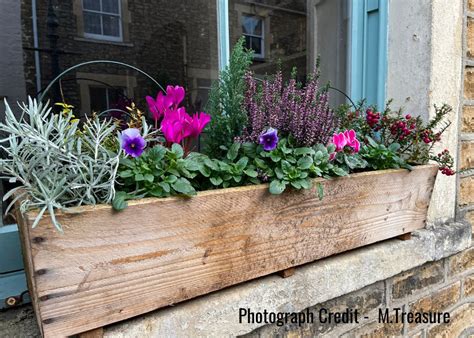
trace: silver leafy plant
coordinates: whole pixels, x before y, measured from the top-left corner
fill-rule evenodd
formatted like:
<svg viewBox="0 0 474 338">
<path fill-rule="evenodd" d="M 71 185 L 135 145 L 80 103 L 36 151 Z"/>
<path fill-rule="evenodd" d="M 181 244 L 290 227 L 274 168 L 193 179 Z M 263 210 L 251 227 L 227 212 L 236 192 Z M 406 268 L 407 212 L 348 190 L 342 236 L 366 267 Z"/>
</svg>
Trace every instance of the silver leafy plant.
<svg viewBox="0 0 474 338">
<path fill-rule="evenodd" d="M 19 182 L 21 186 L 14 188 L 4 195 L 4 200 L 14 196 L 6 211 L 8 212 L 17 201 L 21 200 L 20 209 L 23 213 L 34 209 L 38 210 L 33 226 L 37 226 L 43 215 L 47 212 L 53 224 L 60 231 L 64 231 L 56 216 L 58 211 L 73 212 L 70 208 L 82 205 L 92 205 L 111 202 L 115 193 L 114 185 L 119 163 L 119 151 L 113 151 L 103 146 L 109 137 L 115 137 L 115 125 L 109 121 L 101 121 L 98 117 L 88 118 L 80 129 L 79 123 L 71 113 L 54 114 L 49 106 L 29 98 L 27 106 L 25 103 L 19 105 L 22 111 L 21 115 L 17 118 L 6 101 L 5 123 L 0 123 L 0 129 L 6 136 L 0 139 L 0 148 L 3 153 L 0 159 L 0 174 L 12 182 Z"/>
</svg>

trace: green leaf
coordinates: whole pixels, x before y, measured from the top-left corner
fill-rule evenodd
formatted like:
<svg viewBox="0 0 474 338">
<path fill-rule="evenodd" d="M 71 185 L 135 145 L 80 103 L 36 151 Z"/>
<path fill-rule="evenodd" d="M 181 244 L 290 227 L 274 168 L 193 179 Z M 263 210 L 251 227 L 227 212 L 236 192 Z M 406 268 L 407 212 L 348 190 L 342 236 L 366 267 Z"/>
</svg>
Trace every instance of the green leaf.
<svg viewBox="0 0 474 338">
<path fill-rule="evenodd" d="M 281 163 L 281 167 L 282 171 L 286 174 L 290 173 L 292 171 L 293 167 L 288 161 L 284 160 Z"/>
<path fill-rule="evenodd" d="M 169 184 L 176 182 L 177 178 L 175 175 L 171 175 L 167 177 L 164 180 L 164 182 L 171 183 Z"/>
<path fill-rule="evenodd" d="M 332 170 L 334 174 L 336 174 L 338 176 L 347 176 L 348 174 L 345 170 L 339 167 L 335 166 Z"/>
<path fill-rule="evenodd" d="M 258 176 L 258 174 L 256 170 L 252 169 L 247 169 L 243 171 L 245 172 L 244 173 L 248 176 L 254 178 Z"/>
<path fill-rule="evenodd" d="M 129 204 L 125 201 L 128 199 L 130 199 L 130 197 L 127 193 L 122 191 L 118 191 L 115 195 L 115 196 L 112 202 L 112 205 L 115 210 L 118 211 L 124 210 L 128 205 Z"/>
<path fill-rule="evenodd" d="M 301 183 L 298 181 L 293 181 L 289 183 L 292 185 L 291 186 L 295 187 L 294 188 L 299 190 L 300 188 L 301 190 Z"/>
<path fill-rule="evenodd" d="M 136 173 L 134 179 L 135 177 L 135 181 L 140 182 L 138 181 L 143 181 L 144 179 L 144 178 L 143 174 L 139 173 Z"/>
<path fill-rule="evenodd" d="M 239 149 L 241 144 L 237 142 L 236 142 L 232 144 L 232 145 L 227 153 L 227 159 L 231 160 L 229 161 L 234 161 L 237 157 Z"/>
<path fill-rule="evenodd" d="M 172 187 L 176 192 L 187 195 L 194 195 L 196 192 L 194 188 L 193 188 L 191 184 L 187 179 L 183 178 L 178 178 L 177 181 L 172 184 Z"/>
<path fill-rule="evenodd" d="M 210 182 L 215 186 L 219 186 L 223 181 L 221 177 L 210 177 Z"/>
<path fill-rule="evenodd" d="M 257 158 L 253 161 L 255 161 L 256 166 L 262 169 L 266 168 L 267 166 L 264 160 Z"/>
<path fill-rule="evenodd" d="M 371 137 L 368 136 L 366 137 L 369 143 L 372 147 L 376 148 L 378 147 L 378 143 L 374 141 Z"/>
<path fill-rule="evenodd" d="M 145 176 L 144 174 L 144 179 L 149 182 L 153 182 L 154 178 L 154 176 L 150 174 L 146 174 Z"/>
<path fill-rule="evenodd" d="M 302 188 L 305 189 L 310 189 L 312 185 L 311 180 L 307 179 L 302 179 L 300 180 L 299 181 L 299 182 Z"/>
<path fill-rule="evenodd" d="M 183 148 L 182 148 L 180 144 L 176 143 L 173 143 L 171 149 L 171 150 L 178 158 L 182 158 L 184 154 Z"/>
<path fill-rule="evenodd" d="M 310 168 L 313 163 L 313 162 L 312 158 L 308 156 L 303 156 L 305 157 L 301 157 L 298 161 L 297 164 L 299 168 L 305 170 Z"/>
<path fill-rule="evenodd" d="M 393 143 L 389 145 L 388 150 L 395 153 L 400 149 L 400 144 L 396 143 Z"/>
<path fill-rule="evenodd" d="M 312 155 L 316 152 L 311 148 L 307 147 L 300 147 L 302 148 L 298 148 L 294 149 L 294 154 L 299 155 Z"/>
<path fill-rule="evenodd" d="M 124 170 L 126 171 L 121 171 L 119 174 L 120 177 L 125 178 L 131 177 L 133 176 L 133 172 L 130 170 Z"/>
<path fill-rule="evenodd" d="M 280 194 L 285 190 L 286 186 L 286 184 L 279 180 L 274 180 L 270 183 L 269 190 L 271 194 Z"/>
<path fill-rule="evenodd" d="M 324 196 L 324 189 L 323 185 L 319 182 L 317 184 L 317 194 L 319 198 L 319 200 L 322 200 Z"/>
<path fill-rule="evenodd" d="M 273 150 L 270 154 L 270 157 L 273 162 L 277 162 L 281 161 L 281 157 L 275 152 Z"/>
<path fill-rule="evenodd" d="M 170 192 L 170 184 L 166 182 L 160 182 L 158 183 L 161 188 L 163 188 L 164 191 L 168 193 Z"/>
<path fill-rule="evenodd" d="M 236 163 L 236 167 L 237 167 L 239 171 L 241 171 L 246 167 L 248 162 L 248 158 L 247 157 L 243 157 Z"/>
<path fill-rule="evenodd" d="M 134 161 L 130 160 L 132 159 L 126 158 L 121 158 L 119 162 L 120 162 L 120 164 L 125 166 L 129 168 L 133 168 L 135 166 Z"/>
</svg>

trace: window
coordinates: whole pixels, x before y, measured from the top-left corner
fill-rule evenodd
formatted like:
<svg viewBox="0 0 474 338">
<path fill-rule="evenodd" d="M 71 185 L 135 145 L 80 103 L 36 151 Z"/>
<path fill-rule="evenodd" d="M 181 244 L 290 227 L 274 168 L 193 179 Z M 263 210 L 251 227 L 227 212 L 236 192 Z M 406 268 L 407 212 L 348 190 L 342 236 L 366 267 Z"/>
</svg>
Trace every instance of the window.
<svg viewBox="0 0 474 338">
<path fill-rule="evenodd" d="M 116 108 L 117 104 L 118 104 L 121 97 L 125 97 L 125 88 L 120 87 L 116 88 L 112 87 L 90 86 L 89 85 L 90 105 L 90 112 L 100 113 L 107 110 L 112 108 Z"/>
<path fill-rule="evenodd" d="M 84 36 L 90 38 L 115 41 L 122 41 L 122 32 L 121 11 L 120 0 L 83 0 L 83 12 L 84 32 Z"/>
<path fill-rule="evenodd" d="M 264 58 L 264 22 L 263 18 L 254 15 L 242 14 L 241 19 L 242 31 L 246 41 L 246 47 L 253 50 L 255 58 Z"/>
</svg>

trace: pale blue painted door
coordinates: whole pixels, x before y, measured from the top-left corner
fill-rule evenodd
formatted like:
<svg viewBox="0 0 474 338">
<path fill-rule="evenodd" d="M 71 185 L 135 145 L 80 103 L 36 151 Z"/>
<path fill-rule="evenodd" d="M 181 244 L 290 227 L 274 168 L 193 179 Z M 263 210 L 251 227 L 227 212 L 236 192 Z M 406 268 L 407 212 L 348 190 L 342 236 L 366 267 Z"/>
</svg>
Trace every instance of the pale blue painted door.
<svg viewBox="0 0 474 338">
<path fill-rule="evenodd" d="M 350 86 L 352 99 L 357 101 L 365 98 L 369 104 L 376 104 L 379 108 L 383 108 L 385 104 L 387 61 L 388 0 L 352 0 L 351 45 L 351 77 Z"/>
</svg>

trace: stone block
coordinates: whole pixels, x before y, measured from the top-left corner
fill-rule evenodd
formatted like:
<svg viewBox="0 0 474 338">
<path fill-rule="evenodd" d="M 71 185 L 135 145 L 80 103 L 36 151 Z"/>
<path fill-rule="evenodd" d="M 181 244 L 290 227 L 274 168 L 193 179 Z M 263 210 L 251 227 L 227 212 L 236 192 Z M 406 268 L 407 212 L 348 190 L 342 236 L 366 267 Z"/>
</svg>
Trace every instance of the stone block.
<svg viewBox="0 0 474 338">
<path fill-rule="evenodd" d="M 450 276 L 458 274 L 474 268 L 474 247 L 472 247 L 448 258 L 449 269 L 448 272 Z"/>
<path fill-rule="evenodd" d="M 474 142 L 469 142 L 465 141 L 461 143 L 461 154 L 460 163 L 461 169 L 470 169 L 474 168 Z"/>
<path fill-rule="evenodd" d="M 460 181 L 459 200 L 459 204 L 461 205 L 465 205 L 474 204 L 474 177 L 462 177 Z"/>
<path fill-rule="evenodd" d="M 378 321 L 374 321 L 352 330 L 342 335 L 341 338 L 382 338 L 395 336 L 396 337 L 401 336 L 403 332 L 403 323 L 399 322 L 397 323 L 395 319 L 395 315 L 391 313 L 390 318 L 390 323 L 379 323 Z"/>
<path fill-rule="evenodd" d="M 399 299 L 411 295 L 420 290 L 434 284 L 442 282 L 444 278 L 444 269 L 441 261 L 435 261 L 437 262 L 428 263 L 422 266 L 413 269 L 394 277 L 392 288 L 392 299 Z"/>
<path fill-rule="evenodd" d="M 464 297 L 467 297 L 474 296 L 474 274 L 473 274 L 469 276 L 467 276 L 464 280 L 463 289 L 463 293 Z"/>
<path fill-rule="evenodd" d="M 439 324 L 429 329 L 426 336 L 427 338 L 448 337 L 463 337 L 463 333 L 468 330 L 472 328 L 474 321 L 474 303 L 469 303 L 461 306 L 454 310 L 451 314 L 451 318 L 449 323 L 444 324 Z M 467 333 L 464 337 L 469 337 L 468 332 Z"/>
<path fill-rule="evenodd" d="M 460 294 L 461 284 L 459 281 L 447 287 L 437 291 L 410 304 L 410 312 L 416 313 L 419 312 L 443 312 L 448 308 L 456 304 L 460 298 Z M 410 323 L 410 327 L 414 327 L 418 324 L 414 323 Z"/>
<path fill-rule="evenodd" d="M 464 133 L 474 133 L 474 106 L 464 106 L 461 121 L 462 121 L 461 130 Z"/>
</svg>

